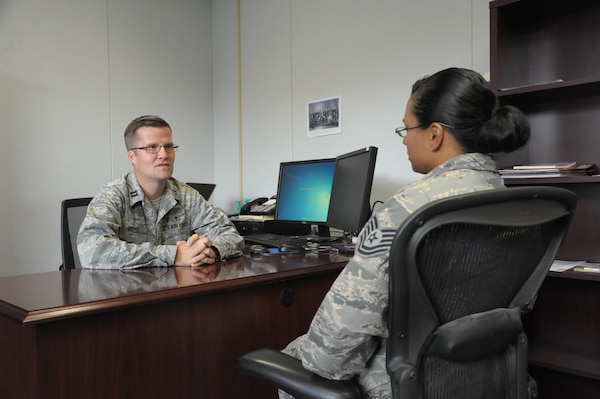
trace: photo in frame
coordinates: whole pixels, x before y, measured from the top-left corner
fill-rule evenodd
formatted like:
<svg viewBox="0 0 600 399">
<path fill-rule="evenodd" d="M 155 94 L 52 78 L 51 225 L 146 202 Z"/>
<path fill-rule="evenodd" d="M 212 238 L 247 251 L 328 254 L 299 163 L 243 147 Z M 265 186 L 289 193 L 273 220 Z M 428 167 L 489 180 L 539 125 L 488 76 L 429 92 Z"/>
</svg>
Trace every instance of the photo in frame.
<svg viewBox="0 0 600 399">
<path fill-rule="evenodd" d="M 334 134 L 338 134 L 342 132 L 341 125 L 341 97 L 338 96 L 319 100 L 308 103 L 307 109 L 308 133 L 308 137 L 313 137 Z"/>
</svg>

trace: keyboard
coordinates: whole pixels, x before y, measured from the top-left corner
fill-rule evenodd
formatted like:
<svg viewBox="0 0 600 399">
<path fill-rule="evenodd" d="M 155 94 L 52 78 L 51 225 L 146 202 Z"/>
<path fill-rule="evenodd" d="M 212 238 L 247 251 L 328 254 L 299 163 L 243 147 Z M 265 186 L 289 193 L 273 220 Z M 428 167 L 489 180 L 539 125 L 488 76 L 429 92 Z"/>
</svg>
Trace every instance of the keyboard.
<svg viewBox="0 0 600 399">
<path fill-rule="evenodd" d="M 293 246 L 304 249 L 309 240 L 304 236 L 293 236 L 283 235 L 272 233 L 257 233 L 244 236 L 245 242 L 249 244 L 258 244 L 263 245 L 269 248 L 278 248 L 284 245 L 289 246 Z"/>
<path fill-rule="evenodd" d="M 354 246 L 340 241 L 338 237 L 322 237 L 310 235 L 304 236 L 291 236 L 272 233 L 256 233 L 244 236 L 246 243 L 251 244 L 259 244 L 269 248 L 278 248 L 284 245 L 290 247 L 296 247 L 300 249 L 306 249 L 329 248 L 336 252 L 349 255 L 354 253 Z"/>
<path fill-rule="evenodd" d="M 331 249 L 345 255 L 350 255 L 354 254 L 355 249 L 355 245 L 354 244 L 339 242 L 335 242 L 337 243 L 331 243 L 327 244 L 330 245 Z"/>
</svg>

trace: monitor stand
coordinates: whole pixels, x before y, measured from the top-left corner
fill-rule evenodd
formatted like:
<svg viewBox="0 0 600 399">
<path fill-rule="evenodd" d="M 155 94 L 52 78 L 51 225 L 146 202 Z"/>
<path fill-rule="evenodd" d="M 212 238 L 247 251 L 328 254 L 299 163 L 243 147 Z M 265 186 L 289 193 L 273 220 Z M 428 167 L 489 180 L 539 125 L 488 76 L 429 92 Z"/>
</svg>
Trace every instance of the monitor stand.
<svg viewBox="0 0 600 399">
<path fill-rule="evenodd" d="M 318 236 L 321 237 L 326 238 L 330 238 L 330 229 L 328 226 L 324 225 L 318 225 Z"/>
<path fill-rule="evenodd" d="M 318 225 L 318 235 L 312 235 L 306 236 L 307 241 L 316 242 L 331 242 L 335 241 L 340 237 L 331 237 L 330 233 L 330 229 L 328 226 L 324 225 Z"/>
</svg>

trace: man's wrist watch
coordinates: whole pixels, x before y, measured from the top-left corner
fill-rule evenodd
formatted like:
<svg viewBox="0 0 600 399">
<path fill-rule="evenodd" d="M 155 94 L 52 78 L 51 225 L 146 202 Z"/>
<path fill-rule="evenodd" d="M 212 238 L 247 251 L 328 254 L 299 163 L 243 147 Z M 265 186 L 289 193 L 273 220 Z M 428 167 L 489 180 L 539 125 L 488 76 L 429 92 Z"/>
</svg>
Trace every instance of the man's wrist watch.
<svg viewBox="0 0 600 399">
<path fill-rule="evenodd" d="M 211 247 L 215 254 L 215 260 L 216 262 L 220 262 L 222 260 L 221 257 L 221 256 L 218 250 L 215 246 L 211 246 Z"/>
</svg>

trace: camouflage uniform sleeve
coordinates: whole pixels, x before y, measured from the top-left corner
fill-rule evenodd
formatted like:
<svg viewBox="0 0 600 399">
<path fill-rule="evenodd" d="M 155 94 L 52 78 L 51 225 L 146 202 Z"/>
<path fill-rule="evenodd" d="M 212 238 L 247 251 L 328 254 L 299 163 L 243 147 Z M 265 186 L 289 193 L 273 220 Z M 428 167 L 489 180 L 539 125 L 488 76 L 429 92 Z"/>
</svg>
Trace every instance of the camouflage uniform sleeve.
<svg viewBox="0 0 600 399">
<path fill-rule="evenodd" d="M 366 270 L 360 265 L 361 261 L 354 258 L 347 266 L 331 288 L 318 310 L 307 334 L 293 342 L 283 351 L 301 359 L 304 367 L 326 378 L 337 380 L 350 379 L 364 370 L 368 361 L 378 347 L 380 338 L 388 334 L 383 316 L 387 300 L 387 277 L 380 271 Z"/>
<path fill-rule="evenodd" d="M 193 223 L 193 232 L 201 236 L 206 236 L 213 242 L 213 246 L 218 250 L 221 260 L 233 257 L 241 256 L 244 245 L 244 240 L 226 214 L 219 208 L 213 206 L 202 198 L 198 203 L 200 208 L 195 213 Z"/>
<path fill-rule="evenodd" d="M 168 266 L 172 264 L 175 257 L 176 245 L 155 245 L 149 242 L 137 244 L 124 241 L 119 238 L 119 230 L 123 224 L 121 211 L 126 205 L 125 199 L 115 192 L 102 192 L 94 198 L 88 207 L 87 213 L 80 228 L 77 240 L 77 247 L 82 267 L 98 269 L 129 269 L 141 267 Z"/>
<path fill-rule="evenodd" d="M 387 323 L 385 316 L 388 304 L 388 266 L 389 249 L 396 227 L 387 223 L 387 209 L 372 217 L 361 233 L 355 254 L 333 284 L 320 306 L 306 335 L 299 337 L 283 351 L 301 359 L 304 367 L 326 378 L 338 380 L 349 379 L 363 372 L 372 356 L 388 336 Z"/>
<path fill-rule="evenodd" d="M 422 200 L 399 195 L 387 201 L 367 222 L 360 234 L 355 254 L 338 277 L 325 297 L 312 321 L 308 332 L 289 344 L 283 351 L 302 360 L 304 367 L 326 378 L 338 380 L 349 379 L 365 373 L 371 374 L 384 375 L 385 383 L 390 383 L 385 371 L 368 370 L 373 363 L 370 359 L 380 351 L 388 335 L 386 315 L 388 304 L 388 263 L 390 246 L 398 226 Z"/>
</svg>

